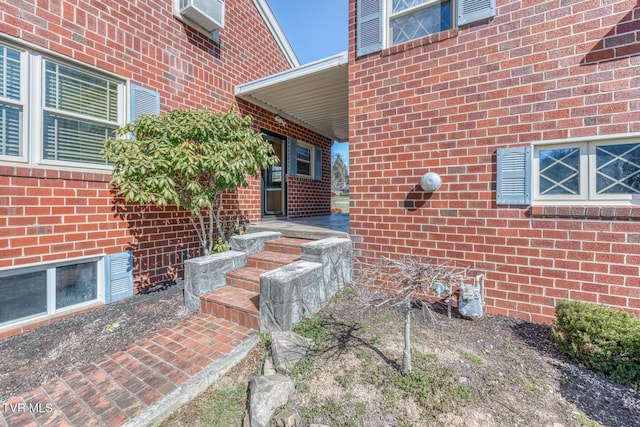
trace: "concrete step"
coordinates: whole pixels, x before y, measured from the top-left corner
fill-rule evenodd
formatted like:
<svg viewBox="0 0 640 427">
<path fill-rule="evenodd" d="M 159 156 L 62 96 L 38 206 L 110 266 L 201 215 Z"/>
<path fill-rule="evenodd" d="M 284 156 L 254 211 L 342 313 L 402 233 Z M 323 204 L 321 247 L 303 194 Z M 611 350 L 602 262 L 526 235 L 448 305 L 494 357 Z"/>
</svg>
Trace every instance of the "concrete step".
<svg viewBox="0 0 640 427">
<path fill-rule="evenodd" d="M 279 252 L 264 251 L 259 253 L 251 255 L 247 257 L 247 266 L 264 270 L 273 270 L 294 262 L 300 259 L 300 255 L 291 254 Z"/>
<path fill-rule="evenodd" d="M 259 293 L 236 287 L 230 286 L 223 286 L 207 293 L 200 297 L 201 312 L 207 314 L 228 320 L 234 323 L 251 329 L 258 330 L 259 326 L 258 314 L 259 312 Z"/>
<path fill-rule="evenodd" d="M 281 237 L 276 239 L 270 240 L 265 242 L 265 250 L 273 252 L 277 252 L 301 256 L 301 246 L 306 243 L 313 241 L 311 240 L 285 237 Z"/>
<path fill-rule="evenodd" d="M 226 274 L 226 285 L 241 288 L 252 292 L 259 293 L 260 291 L 260 275 L 268 271 L 266 270 L 250 267 L 244 267 Z"/>
</svg>

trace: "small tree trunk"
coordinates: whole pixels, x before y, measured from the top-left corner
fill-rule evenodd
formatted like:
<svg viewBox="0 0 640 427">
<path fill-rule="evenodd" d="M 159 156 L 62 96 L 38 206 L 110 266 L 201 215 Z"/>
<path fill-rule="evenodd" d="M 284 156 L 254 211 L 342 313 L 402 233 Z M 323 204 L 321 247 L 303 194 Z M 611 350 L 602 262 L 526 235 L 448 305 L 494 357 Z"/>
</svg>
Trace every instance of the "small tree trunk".
<svg viewBox="0 0 640 427">
<path fill-rule="evenodd" d="M 217 207 L 217 211 L 215 215 L 215 221 L 217 228 L 218 233 L 221 239 L 224 244 L 228 244 L 228 241 L 223 229 L 222 224 L 221 218 L 222 204 L 223 204 L 222 200 L 222 196 L 220 196 L 220 198 L 219 203 Z"/>
<path fill-rule="evenodd" d="M 411 302 L 407 301 L 405 304 L 405 320 L 404 341 L 403 364 L 403 373 L 406 374 L 412 370 L 411 351 L 410 331 L 411 315 Z"/>
</svg>

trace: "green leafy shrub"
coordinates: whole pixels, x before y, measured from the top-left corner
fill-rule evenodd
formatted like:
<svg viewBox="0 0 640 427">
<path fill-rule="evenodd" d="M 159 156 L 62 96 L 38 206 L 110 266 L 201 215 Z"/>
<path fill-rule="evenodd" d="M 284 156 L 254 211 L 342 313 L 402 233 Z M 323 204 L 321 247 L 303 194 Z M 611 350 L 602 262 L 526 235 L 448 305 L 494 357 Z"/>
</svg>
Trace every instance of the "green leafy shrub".
<svg viewBox="0 0 640 427">
<path fill-rule="evenodd" d="M 189 219 L 199 239 L 204 255 L 226 250 L 229 241 L 223 218 L 224 196 L 250 184 L 247 177 L 259 178 L 261 170 L 278 162 L 272 148 L 254 128 L 250 116 L 241 117 L 233 104 L 227 113 L 215 113 L 205 109 L 195 110 L 174 109 L 164 114 L 142 116 L 117 131 L 118 137 L 107 141 L 102 154 L 113 166 L 111 183 L 125 202 L 184 208 L 192 214 Z"/>
<path fill-rule="evenodd" d="M 562 301 L 556 305 L 557 325 L 552 330 L 551 336 L 552 340 L 562 352 L 591 370 L 603 374 L 620 383 L 630 385 L 636 389 L 640 384 L 640 320 L 623 311 L 610 308 L 590 303 L 571 301 Z"/>
</svg>

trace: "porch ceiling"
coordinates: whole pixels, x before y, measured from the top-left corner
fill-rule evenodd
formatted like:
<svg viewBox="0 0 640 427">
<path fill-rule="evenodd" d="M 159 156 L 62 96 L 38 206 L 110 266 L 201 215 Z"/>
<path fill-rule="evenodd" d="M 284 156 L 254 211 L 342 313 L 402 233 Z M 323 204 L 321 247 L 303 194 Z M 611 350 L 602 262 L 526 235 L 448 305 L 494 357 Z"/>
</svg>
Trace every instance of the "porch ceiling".
<svg viewBox="0 0 640 427">
<path fill-rule="evenodd" d="M 235 89 L 235 95 L 240 98 L 262 107 L 285 119 L 299 124 L 334 140 L 343 142 L 348 140 L 348 61 L 347 52 L 304 65 L 251 82 L 239 85 Z"/>
</svg>

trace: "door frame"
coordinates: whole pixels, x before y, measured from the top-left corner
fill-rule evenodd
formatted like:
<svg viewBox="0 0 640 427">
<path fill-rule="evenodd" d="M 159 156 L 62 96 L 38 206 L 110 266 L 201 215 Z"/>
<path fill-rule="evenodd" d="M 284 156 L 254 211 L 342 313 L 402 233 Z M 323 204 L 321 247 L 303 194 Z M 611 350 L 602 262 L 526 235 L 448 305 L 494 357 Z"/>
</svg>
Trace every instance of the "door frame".
<svg viewBox="0 0 640 427">
<path fill-rule="evenodd" d="M 268 138 L 273 138 L 282 141 L 282 151 L 281 168 L 282 179 L 281 183 L 282 199 L 282 212 L 279 214 L 271 213 L 267 212 L 267 205 L 266 207 L 268 189 L 266 184 L 267 174 L 267 170 L 263 169 L 261 172 L 261 197 L 260 201 L 261 209 L 261 218 L 263 219 L 287 217 L 288 196 L 287 185 L 287 176 L 288 170 L 287 166 L 288 152 L 288 139 L 286 136 L 270 131 L 261 128 L 261 133 L 266 136 L 265 141 L 270 142 Z"/>
</svg>

